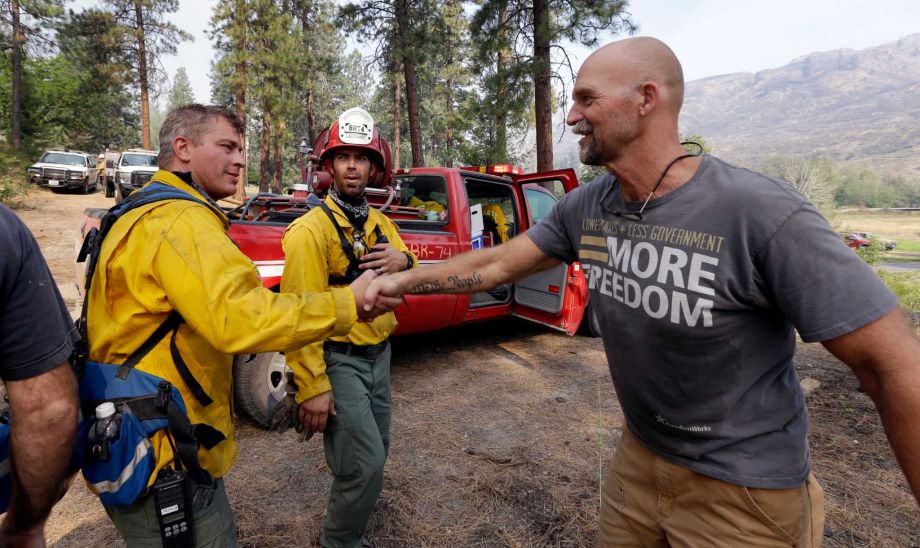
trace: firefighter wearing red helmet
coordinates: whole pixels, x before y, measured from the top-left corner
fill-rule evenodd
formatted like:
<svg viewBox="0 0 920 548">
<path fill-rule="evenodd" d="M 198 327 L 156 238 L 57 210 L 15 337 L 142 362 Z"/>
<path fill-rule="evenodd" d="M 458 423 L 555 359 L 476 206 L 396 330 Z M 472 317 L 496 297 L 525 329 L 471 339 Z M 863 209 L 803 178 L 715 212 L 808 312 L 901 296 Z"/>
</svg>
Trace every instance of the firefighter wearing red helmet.
<svg viewBox="0 0 920 548">
<path fill-rule="evenodd" d="M 391 402 L 389 386 L 390 350 L 388 338 L 397 326 L 394 313 L 388 313 L 372 321 L 356 323 L 349 333 L 286 354 L 287 362 L 293 372 L 298 389 L 295 399 L 299 406 L 299 417 L 308 432 L 323 432 L 326 461 L 334 477 L 320 543 L 324 546 L 360 546 L 368 520 L 383 486 L 383 470 L 388 451 Z M 317 147 L 323 168 L 334 176 L 326 199 L 288 227 L 283 239 L 286 262 L 280 289 L 285 292 L 342 286 L 368 268 L 380 274 L 397 272 L 414 266 L 417 260 L 402 241 L 393 222 L 366 202 L 365 189 L 369 183 L 381 187 L 390 175 L 387 168 L 389 151 L 370 114 L 358 108 L 343 112 Z"/>
</svg>

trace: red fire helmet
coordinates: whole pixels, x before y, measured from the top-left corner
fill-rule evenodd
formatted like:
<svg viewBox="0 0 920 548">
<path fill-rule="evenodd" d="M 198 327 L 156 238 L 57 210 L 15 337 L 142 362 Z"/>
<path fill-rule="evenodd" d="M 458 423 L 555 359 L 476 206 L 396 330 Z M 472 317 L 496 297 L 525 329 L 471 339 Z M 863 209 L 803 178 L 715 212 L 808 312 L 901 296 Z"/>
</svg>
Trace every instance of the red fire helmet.
<svg viewBox="0 0 920 548">
<path fill-rule="evenodd" d="M 372 166 L 368 186 L 374 188 L 380 188 L 393 185 L 392 158 L 390 148 L 387 142 L 380 134 L 371 115 L 361 108 L 352 108 L 342 113 L 329 129 L 323 130 L 317 138 L 313 145 L 313 149 L 320 159 L 322 169 L 331 173 L 331 164 L 332 154 L 335 149 L 346 147 L 359 148 L 368 151 Z"/>
</svg>

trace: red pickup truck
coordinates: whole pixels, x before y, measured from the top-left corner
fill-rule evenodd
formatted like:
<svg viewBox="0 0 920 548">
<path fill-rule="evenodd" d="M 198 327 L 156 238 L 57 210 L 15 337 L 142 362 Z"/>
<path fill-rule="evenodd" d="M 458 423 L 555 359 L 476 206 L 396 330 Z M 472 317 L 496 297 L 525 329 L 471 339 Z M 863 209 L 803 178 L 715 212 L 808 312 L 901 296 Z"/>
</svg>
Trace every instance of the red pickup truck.
<svg viewBox="0 0 920 548">
<path fill-rule="evenodd" d="M 534 174 L 517 174 L 509 165 L 478 168 L 415 168 L 397 172 L 394 186 L 383 189 L 367 188 L 369 202 L 380 209 L 398 225 L 401 236 L 423 265 L 436 263 L 476 248 L 498 245 L 540 221 L 551 209 L 558 197 L 577 187 L 577 177 L 571 169 Z M 509 316 L 518 316 L 573 335 L 586 318 L 585 333 L 598 336 L 597 323 L 588 305 L 586 282 L 579 263 L 569 266 L 563 264 L 515 283 L 472 295 L 444 295 L 408 296 L 396 312 L 399 323 L 396 335 L 427 332 L 468 323 Z M 317 198 L 296 189 L 293 195 L 257 194 L 240 207 L 226 210 L 231 222 L 229 235 L 257 267 L 265 287 L 278 290 L 285 261 L 280 241 L 288 224 L 311 208 Z M 237 356 L 234 365 L 236 406 L 257 423 L 267 426 L 272 408 L 284 396 L 288 370 L 282 353 Z M 96 223 L 104 210 L 88 210 L 83 232 Z"/>
</svg>

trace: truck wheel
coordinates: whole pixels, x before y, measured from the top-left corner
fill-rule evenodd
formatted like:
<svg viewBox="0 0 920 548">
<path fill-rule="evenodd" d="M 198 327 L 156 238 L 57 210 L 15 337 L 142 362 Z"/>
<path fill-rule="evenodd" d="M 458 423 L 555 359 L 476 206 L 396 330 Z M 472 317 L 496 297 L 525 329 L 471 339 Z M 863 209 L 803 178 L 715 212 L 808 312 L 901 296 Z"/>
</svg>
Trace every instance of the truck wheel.
<svg viewBox="0 0 920 548">
<path fill-rule="evenodd" d="M 236 408 L 258 425 L 267 428 L 271 426 L 271 413 L 275 406 L 285 397 L 287 378 L 291 370 L 287 367 L 285 356 L 277 352 L 235 356 L 233 364 L 234 384 L 234 393 Z"/>
<path fill-rule="evenodd" d="M 124 199 L 122 192 L 122 190 L 120 186 L 116 184 L 115 187 L 114 192 L 115 202 L 116 204 L 121 203 Z"/>
<path fill-rule="evenodd" d="M 600 337 L 601 335 L 600 323 L 595 308 L 594 301 L 589 300 L 588 304 L 585 309 L 582 321 L 579 327 L 579 331 L 582 335 L 590 337 Z"/>
</svg>

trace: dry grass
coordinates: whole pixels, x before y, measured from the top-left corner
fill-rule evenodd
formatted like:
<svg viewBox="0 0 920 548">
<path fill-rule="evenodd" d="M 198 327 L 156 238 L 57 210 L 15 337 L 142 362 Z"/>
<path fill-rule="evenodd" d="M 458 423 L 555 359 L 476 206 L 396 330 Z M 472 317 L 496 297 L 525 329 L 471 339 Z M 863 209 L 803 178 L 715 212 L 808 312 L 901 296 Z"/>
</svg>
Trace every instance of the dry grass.
<svg viewBox="0 0 920 548">
<path fill-rule="evenodd" d="M 832 221 L 839 231 L 862 231 L 869 232 L 878 237 L 896 240 L 901 248 L 902 241 L 920 244 L 920 212 L 890 212 L 859 210 L 839 210 L 834 214 Z"/>
</svg>

